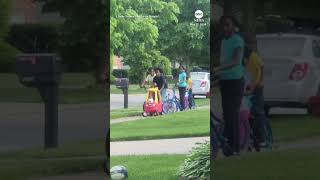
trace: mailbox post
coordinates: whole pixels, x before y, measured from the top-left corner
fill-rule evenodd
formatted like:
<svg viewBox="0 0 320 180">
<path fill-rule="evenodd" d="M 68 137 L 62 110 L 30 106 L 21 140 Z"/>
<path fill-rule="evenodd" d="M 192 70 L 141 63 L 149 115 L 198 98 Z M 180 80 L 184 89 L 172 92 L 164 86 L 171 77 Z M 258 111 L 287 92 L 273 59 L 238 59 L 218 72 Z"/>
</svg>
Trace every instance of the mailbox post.
<svg viewBox="0 0 320 180">
<path fill-rule="evenodd" d="M 54 54 L 22 54 L 17 57 L 16 65 L 16 69 L 18 77 L 20 82 L 27 87 L 33 87 L 37 88 L 40 94 L 45 105 L 45 133 L 44 142 L 45 148 L 56 148 L 58 145 L 58 102 L 59 84 L 61 80 L 61 60 Z"/>
<path fill-rule="evenodd" d="M 128 93 L 129 83 L 129 79 L 127 78 L 118 78 L 116 81 L 116 86 L 118 89 L 122 89 L 124 97 L 124 108 L 127 109 L 128 107 Z"/>
</svg>

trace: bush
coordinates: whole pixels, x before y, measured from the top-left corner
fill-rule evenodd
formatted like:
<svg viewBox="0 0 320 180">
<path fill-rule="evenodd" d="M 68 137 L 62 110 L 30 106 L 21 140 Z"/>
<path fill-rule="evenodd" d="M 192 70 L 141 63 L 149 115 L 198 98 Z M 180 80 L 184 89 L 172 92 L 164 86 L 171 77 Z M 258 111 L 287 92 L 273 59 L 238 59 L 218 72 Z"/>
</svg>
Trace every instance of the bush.
<svg viewBox="0 0 320 180">
<path fill-rule="evenodd" d="M 52 53 L 56 53 L 58 51 L 59 41 L 59 26 L 57 25 L 48 25 L 44 24 L 38 25 L 39 24 L 31 25 L 27 24 L 29 25 L 12 25 L 7 38 L 7 42 L 8 42 L 13 46 L 25 53 L 48 53 L 48 52 Z"/>
<path fill-rule="evenodd" d="M 110 84 L 114 84 L 116 79 L 115 76 L 111 75 L 110 78 Z"/>
<path fill-rule="evenodd" d="M 187 156 L 187 158 L 184 162 L 180 167 L 178 171 L 178 175 L 181 177 L 190 179 L 193 178 L 210 179 L 210 153 L 210 144 L 211 143 L 208 142 L 201 144 L 193 149 L 191 153 Z"/>
<path fill-rule="evenodd" d="M 142 77 L 131 71 L 129 71 L 129 80 L 130 84 L 140 84 L 142 79 L 141 80 Z"/>
<path fill-rule="evenodd" d="M 113 76 L 117 78 L 128 78 L 128 73 L 129 75 L 128 70 L 120 69 L 114 69 L 112 73 Z"/>
<path fill-rule="evenodd" d="M 13 72 L 14 70 L 15 63 L 17 54 L 19 53 L 19 51 L 13 47 L 8 44 L 4 42 L 0 42 L 0 72 L 4 73 L 5 72 Z"/>
<path fill-rule="evenodd" d="M 179 74 L 179 69 L 172 69 L 172 75 L 174 79 L 178 78 Z"/>
</svg>

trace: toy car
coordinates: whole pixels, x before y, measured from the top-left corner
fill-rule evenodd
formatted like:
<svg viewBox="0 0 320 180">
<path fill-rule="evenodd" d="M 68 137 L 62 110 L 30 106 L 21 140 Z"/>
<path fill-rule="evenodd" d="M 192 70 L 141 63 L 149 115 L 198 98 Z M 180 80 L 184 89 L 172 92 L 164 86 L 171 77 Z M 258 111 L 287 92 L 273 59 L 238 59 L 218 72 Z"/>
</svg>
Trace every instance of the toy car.
<svg viewBox="0 0 320 180">
<path fill-rule="evenodd" d="M 149 88 L 147 92 L 146 98 L 144 104 L 144 110 L 143 115 L 144 117 L 149 116 L 153 116 L 162 115 L 163 111 L 163 104 L 161 95 L 160 90 L 156 87 L 154 88 Z"/>
</svg>

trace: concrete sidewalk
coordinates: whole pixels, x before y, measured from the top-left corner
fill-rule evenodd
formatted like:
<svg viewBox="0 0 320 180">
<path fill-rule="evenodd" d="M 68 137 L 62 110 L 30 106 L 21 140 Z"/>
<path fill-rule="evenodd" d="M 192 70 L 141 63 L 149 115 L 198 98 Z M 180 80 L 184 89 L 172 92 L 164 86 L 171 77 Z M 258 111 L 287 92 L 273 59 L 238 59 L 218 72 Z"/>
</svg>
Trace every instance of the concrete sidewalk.
<svg viewBox="0 0 320 180">
<path fill-rule="evenodd" d="M 32 178 L 28 180 L 106 180 L 106 178 L 103 172 L 89 172 L 91 173 L 86 173 L 74 175 L 70 175 L 60 176 L 50 177 L 36 178 Z"/>
<path fill-rule="evenodd" d="M 136 155 L 146 155 L 169 154 L 188 154 L 196 144 L 197 143 L 202 143 L 207 141 L 211 141 L 209 137 L 196 137 L 194 138 L 187 138 L 169 139 L 153 140 L 135 141 L 113 142 L 110 143 L 110 152 L 111 156 Z"/>
</svg>

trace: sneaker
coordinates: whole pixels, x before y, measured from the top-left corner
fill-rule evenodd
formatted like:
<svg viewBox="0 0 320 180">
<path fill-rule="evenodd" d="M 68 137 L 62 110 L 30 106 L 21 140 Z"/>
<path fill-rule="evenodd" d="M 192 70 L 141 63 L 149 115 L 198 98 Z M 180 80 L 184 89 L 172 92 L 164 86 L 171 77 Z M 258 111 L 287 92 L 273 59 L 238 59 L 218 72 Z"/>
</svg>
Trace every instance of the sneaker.
<svg viewBox="0 0 320 180">
<path fill-rule="evenodd" d="M 267 143 L 264 141 L 265 142 L 260 142 L 259 145 L 260 148 L 266 148 L 267 147 Z"/>
</svg>

